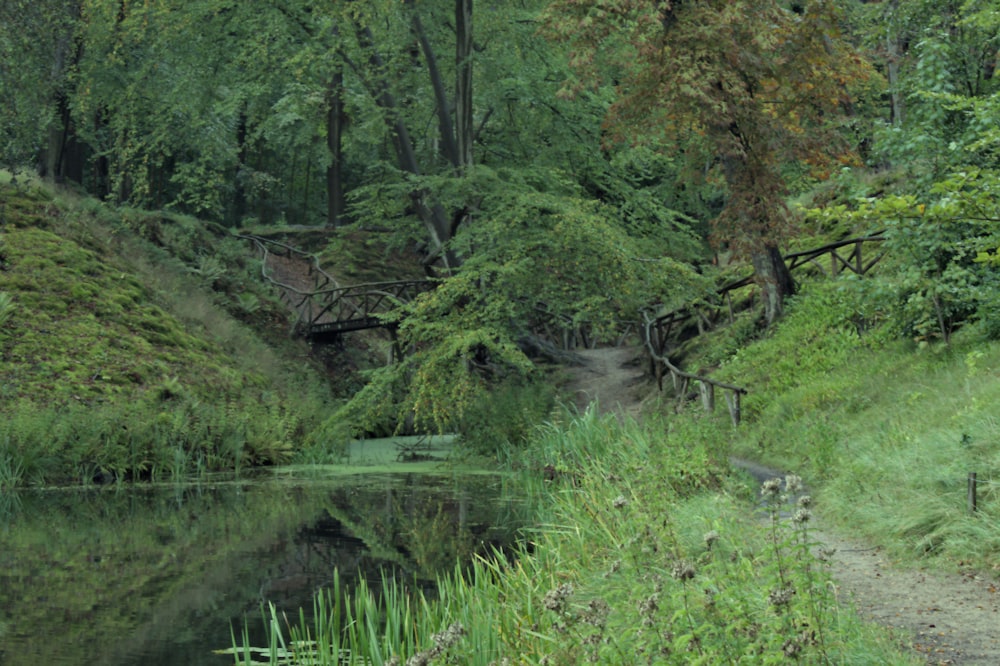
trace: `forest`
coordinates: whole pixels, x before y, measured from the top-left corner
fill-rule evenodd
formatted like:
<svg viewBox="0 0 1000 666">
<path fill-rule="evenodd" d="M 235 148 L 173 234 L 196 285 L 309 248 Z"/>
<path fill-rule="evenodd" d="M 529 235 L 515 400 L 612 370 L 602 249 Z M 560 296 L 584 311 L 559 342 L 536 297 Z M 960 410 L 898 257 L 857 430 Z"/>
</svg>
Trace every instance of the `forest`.
<svg viewBox="0 0 1000 666">
<path fill-rule="evenodd" d="M 778 541 L 779 497 L 769 504 L 772 534 L 744 537 L 728 455 L 799 470 L 827 503 L 827 514 L 902 558 L 995 572 L 1000 543 L 995 489 L 972 518 L 952 483 L 973 469 L 998 480 L 995 363 L 1000 363 L 1000 14 L 989 0 L 343 0 L 318 4 L 301 0 L 3 0 L 0 13 L 0 498 L 14 488 L 187 478 L 210 472 L 341 461 L 349 441 L 366 436 L 456 433 L 467 454 L 528 477 L 540 524 L 579 527 L 531 537 L 532 554 L 508 571 L 486 559 L 441 584 L 442 604 L 407 607 L 391 585 L 347 610 L 321 596 L 331 612 L 389 614 L 412 629 L 379 643 L 379 627 L 351 623 L 350 650 L 380 663 L 450 654 L 459 663 L 616 663 L 638 653 L 651 663 L 721 663 L 754 654 L 747 663 L 913 663 L 855 624 L 843 630 L 809 552 L 805 525 Z M 295 315 L 260 278 L 262 265 L 245 239 L 264 237 L 303 247 L 345 284 L 421 276 L 436 285 L 381 316 L 391 334 L 350 334 L 323 349 L 294 335 Z M 660 343 L 666 361 L 701 382 L 743 388 L 742 423 L 703 410 L 693 385 L 648 382 L 643 423 L 625 423 L 566 408 L 558 387 L 580 348 L 632 345 L 648 378 L 662 379 L 642 342 L 643 324 L 684 311 L 689 318 Z M 828 258 L 791 266 L 788 256 L 858 238 L 875 239 L 863 271 L 830 270 Z M 667 558 L 652 582 L 638 562 L 659 554 Z M 469 636 L 441 638 L 458 614 Z M 606 581 L 623 566 L 627 580 L 619 590 Z M 748 597 L 755 576 L 768 603 Z M 654 615 L 672 630 L 645 632 Z"/>
<path fill-rule="evenodd" d="M 555 2 L 342 2 L 321 6 L 306 2 L 14 2 L 3 4 L 2 160 L 11 171 L 30 170 L 118 206 L 177 212 L 232 228 L 271 225 L 349 227 L 385 230 L 396 247 L 419 247 L 426 274 L 445 279 L 442 287 L 401 315 L 404 344 L 420 350 L 402 368 L 377 376 L 368 390 L 373 403 L 401 390 L 425 427 L 446 428 L 486 386 L 530 372 L 525 342 L 542 311 L 610 341 L 645 308 L 667 310 L 708 298 L 736 264 L 752 266 L 766 325 L 776 320 L 796 286 L 781 257 L 784 252 L 859 233 L 885 231 L 894 273 L 867 299 L 866 319 L 893 318 L 901 334 L 946 339 L 956 325 L 977 319 L 991 330 L 995 274 L 996 56 L 998 20 L 989 3 L 932 1 L 715 3 Z"/>
</svg>

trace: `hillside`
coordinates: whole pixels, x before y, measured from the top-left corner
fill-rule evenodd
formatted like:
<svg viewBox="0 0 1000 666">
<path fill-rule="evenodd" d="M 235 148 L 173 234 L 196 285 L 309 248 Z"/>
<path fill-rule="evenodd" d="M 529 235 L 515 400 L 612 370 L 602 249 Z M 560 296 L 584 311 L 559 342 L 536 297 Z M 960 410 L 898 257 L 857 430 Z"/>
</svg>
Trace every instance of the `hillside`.
<svg viewBox="0 0 1000 666">
<path fill-rule="evenodd" d="M 288 339 L 287 312 L 255 278 L 258 269 L 247 249 L 220 227 L 177 216 L 107 208 L 95 201 L 35 186 L 0 185 L 0 380 L 3 450 L 0 459 L 0 485 L 65 483 L 182 476 L 196 472 L 232 470 L 287 460 L 329 408 L 333 396 L 304 344 Z"/>
<path fill-rule="evenodd" d="M 829 553 L 824 559 L 841 598 L 855 605 L 862 617 L 899 631 L 917 653 L 925 655 L 932 664 L 996 664 L 1000 658 L 1000 643 L 994 632 L 1000 601 L 996 579 L 997 565 L 984 572 L 963 561 L 958 568 L 933 561 L 909 561 L 898 553 L 899 544 L 885 534 L 877 536 L 851 520 L 851 515 L 839 516 L 823 507 L 822 502 L 812 522 L 811 534 L 815 551 Z M 623 418 L 637 417 L 655 389 L 643 375 L 634 348 L 607 348 L 580 351 L 583 363 L 573 370 L 567 389 L 577 396 L 581 408 L 596 398 L 602 412 L 618 413 Z M 749 471 L 759 483 L 799 469 L 802 463 L 788 464 L 780 458 L 773 459 L 779 468 L 771 468 L 733 457 L 733 465 Z M 760 455 L 754 451 L 744 451 L 745 455 Z M 864 535 L 853 538 L 844 534 Z"/>
</svg>

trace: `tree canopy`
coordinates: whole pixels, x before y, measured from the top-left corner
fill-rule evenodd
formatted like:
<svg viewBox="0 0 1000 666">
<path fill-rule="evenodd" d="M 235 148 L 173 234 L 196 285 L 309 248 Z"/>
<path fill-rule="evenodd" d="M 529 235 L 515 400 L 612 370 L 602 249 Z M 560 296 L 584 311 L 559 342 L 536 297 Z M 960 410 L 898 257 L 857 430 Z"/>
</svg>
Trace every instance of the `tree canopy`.
<svg viewBox="0 0 1000 666">
<path fill-rule="evenodd" d="M 982 193 L 996 190 L 996 64 L 1000 21 L 986 0 L 787 1 L 487 0 L 424 0 L 316 3 L 282 0 L 261 4 L 215 0 L 143 2 L 136 0 L 12 0 L 0 7 L 0 145 L 3 165 L 78 184 L 114 204 L 175 210 L 232 226 L 303 224 L 389 229 L 395 244 L 421 247 L 428 272 L 443 279 L 443 286 L 401 311 L 400 336 L 416 352 L 369 391 L 407 401 L 428 424 L 444 425 L 486 385 L 531 371 L 527 356 L 546 317 L 562 331 L 611 340 L 642 307 L 670 308 L 713 294 L 721 256 L 747 259 L 755 272 L 765 322 L 774 322 L 795 286 L 780 256 L 817 219 L 824 231 L 839 228 L 889 229 L 899 247 L 922 237 L 927 256 L 903 261 L 886 291 L 909 303 L 911 322 L 903 331 L 940 329 L 984 309 L 997 253 L 996 212 Z M 838 203 L 803 217 L 791 198 L 824 189 L 840 191 Z M 861 175 L 887 173 L 891 196 L 867 187 Z"/>
</svg>

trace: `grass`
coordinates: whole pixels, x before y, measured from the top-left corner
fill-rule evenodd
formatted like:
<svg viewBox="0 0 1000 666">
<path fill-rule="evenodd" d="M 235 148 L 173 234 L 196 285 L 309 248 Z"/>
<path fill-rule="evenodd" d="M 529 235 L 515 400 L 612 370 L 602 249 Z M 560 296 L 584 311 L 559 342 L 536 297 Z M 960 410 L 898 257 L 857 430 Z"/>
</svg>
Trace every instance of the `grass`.
<svg viewBox="0 0 1000 666">
<path fill-rule="evenodd" d="M 951 344 L 920 345 L 891 339 L 876 330 L 861 336 L 846 325 L 836 302 L 810 295 L 792 307 L 788 316 L 768 338 L 738 353 L 720 372 L 720 376 L 748 385 L 751 393 L 746 402 L 747 423 L 731 438 L 737 455 L 803 471 L 823 502 L 824 514 L 910 562 L 931 558 L 948 568 L 971 567 L 1000 575 L 1000 429 L 994 409 L 1000 398 L 1000 344 L 986 340 L 972 325 L 955 335 Z M 966 503 L 966 479 L 974 471 L 982 482 L 977 515 L 969 515 Z"/>
<path fill-rule="evenodd" d="M 203 471 L 241 469 L 249 465 L 292 461 L 302 438 L 329 412 L 332 396 L 303 344 L 288 340 L 284 310 L 259 283 L 251 252 L 224 230 L 192 219 L 159 213 L 114 209 L 67 192 L 30 184 L 14 187 L 0 184 L 0 266 L 0 451 L 4 486 L 88 482 L 92 478 L 157 479 Z"/>
<path fill-rule="evenodd" d="M 435 600 L 406 590 L 405 582 L 387 579 L 375 590 L 363 586 L 345 595 L 340 589 L 317 597 L 317 620 L 295 622 L 270 611 L 270 652 L 263 663 L 328 664 L 569 664 L 828 663 L 916 664 L 916 660 L 900 654 L 888 636 L 865 625 L 838 604 L 824 564 L 811 554 L 807 513 L 797 521 L 780 521 L 781 491 L 772 496 L 762 520 L 746 509 L 753 494 L 705 446 L 664 435 L 664 428 L 624 424 L 588 413 L 540 428 L 526 453 L 512 453 L 511 461 L 523 470 L 523 486 L 535 508 L 537 529 L 527 533 L 524 548 L 517 557 L 480 559 L 440 580 Z M 235 640 L 236 663 L 250 663 L 245 643 Z M 559 472 L 554 478 L 540 470 L 550 466 Z"/>
</svg>

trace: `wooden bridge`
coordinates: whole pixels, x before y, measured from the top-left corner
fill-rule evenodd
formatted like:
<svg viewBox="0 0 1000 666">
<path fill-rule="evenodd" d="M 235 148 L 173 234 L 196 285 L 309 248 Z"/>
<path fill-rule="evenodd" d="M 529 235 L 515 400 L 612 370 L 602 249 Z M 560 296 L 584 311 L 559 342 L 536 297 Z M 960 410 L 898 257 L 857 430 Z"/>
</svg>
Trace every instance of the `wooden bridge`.
<svg viewBox="0 0 1000 666">
<path fill-rule="evenodd" d="M 437 282 L 429 280 L 403 280 L 342 286 L 320 267 L 316 257 L 285 244 L 258 236 L 241 235 L 237 237 L 252 242 L 262 257 L 262 277 L 279 289 L 281 300 L 298 315 L 293 331 L 315 343 L 332 343 L 343 333 L 395 325 L 385 317 L 400 305 L 437 286 Z"/>
</svg>

